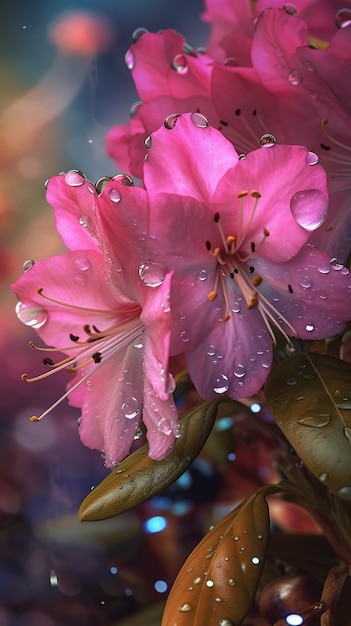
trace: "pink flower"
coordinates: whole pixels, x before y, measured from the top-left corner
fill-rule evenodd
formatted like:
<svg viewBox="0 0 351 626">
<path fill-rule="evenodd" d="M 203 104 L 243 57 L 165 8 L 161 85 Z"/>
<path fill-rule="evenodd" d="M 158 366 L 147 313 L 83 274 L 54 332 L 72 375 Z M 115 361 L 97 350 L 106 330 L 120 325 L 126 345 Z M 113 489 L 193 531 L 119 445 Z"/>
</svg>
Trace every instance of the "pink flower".
<svg viewBox="0 0 351 626">
<path fill-rule="evenodd" d="M 202 396 L 208 399 L 223 391 L 234 397 L 246 397 L 256 392 L 263 384 L 271 366 L 275 326 L 287 337 L 310 339 L 326 337 L 341 331 L 350 315 L 351 282 L 346 268 L 333 268 L 329 256 L 308 244 L 309 236 L 324 220 L 328 204 L 325 172 L 304 147 L 267 145 L 240 160 L 232 145 L 216 130 L 209 127 L 201 113 L 170 117 L 163 127 L 151 136 L 150 149 L 144 169 L 145 190 L 129 188 L 121 192 L 120 210 L 129 215 L 138 212 L 147 199 L 149 206 L 148 234 L 150 238 L 150 253 L 155 261 L 163 262 L 174 272 L 171 293 L 171 306 L 176 322 L 172 331 L 171 354 L 185 351 L 191 377 Z M 115 213 L 104 211 L 104 229 L 113 240 Z M 133 229 L 133 241 L 146 236 L 137 223 Z"/>
<path fill-rule="evenodd" d="M 28 382 L 45 379 L 62 369 L 75 373 L 66 393 L 36 420 L 41 419 L 66 397 L 72 405 L 81 408 L 80 435 L 84 445 L 103 451 L 107 467 L 112 467 L 127 455 L 134 439 L 139 436 L 141 419 L 145 425 L 150 446 L 149 453 L 152 458 L 159 459 L 167 455 L 174 442 L 178 426 L 178 417 L 171 393 L 175 384 L 167 369 L 171 327 L 172 323 L 170 310 L 162 305 L 169 300 L 172 273 L 166 273 L 154 288 L 149 289 L 131 269 L 134 260 L 133 247 L 129 248 L 127 268 L 123 273 L 117 261 L 108 256 L 105 239 L 99 238 L 99 244 L 92 234 L 98 234 L 99 204 L 104 202 L 103 195 L 99 197 L 93 185 L 75 171 L 49 180 L 47 198 L 55 208 L 58 229 L 71 251 L 64 255 L 37 262 L 25 272 L 12 287 L 19 299 L 16 309 L 19 320 L 35 329 L 44 342 L 54 348 L 35 347 L 45 353 L 44 364 L 50 368 L 46 373 L 32 379 L 23 376 Z M 51 357 L 56 351 L 68 355 L 55 363 Z M 114 243 L 118 248 L 118 237 L 129 238 L 121 227 Z M 108 202 L 114 207 L 113 193 Z M 105 255 L 98 249 L 103 246 Z"/>
</svg>

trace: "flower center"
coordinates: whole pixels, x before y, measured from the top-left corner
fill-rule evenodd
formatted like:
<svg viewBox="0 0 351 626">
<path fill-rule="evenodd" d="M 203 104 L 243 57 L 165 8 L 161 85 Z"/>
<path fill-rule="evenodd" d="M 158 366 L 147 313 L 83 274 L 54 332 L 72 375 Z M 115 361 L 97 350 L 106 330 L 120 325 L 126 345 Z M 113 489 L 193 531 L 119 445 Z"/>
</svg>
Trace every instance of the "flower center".
<svg viewBox="0 0 351 626">
<path fill-rule="evenodd" d="M 234 236 L 233 234 L 226 235 L 222 227 L 220 216 L 218 212 L 214 215 L 214 221 L 219 231 L 222 246 L 213 247 L 210 241 L 206 241 L 206 249 L 215 257 L 216 263 L 215 277 L 213 286 L 207 297 L 210 303 L 217 298 L 219 290 L 221 290 L 225 306 L 224 314 L 221 321 L 228 321 L 231 316 L 232 308 L 230 282 L 235 283 L 240 290 L 245 300 L 248 309 L 258 307 L 274 343 L 276 342 L 271 323 L 280 329 L 290 345 L 291 341 L 281 326 L 283 321 L 297 338 L 298 334 L 290 323 L 258 289 L 264 280 L 274 287 L 293 293 L 291 285 L 285 285 L 269 277 L 260 275 L 255 269 L 254 259 L 264 245 L 269 233 L 268 229 L 263 226 L 261 235 L 257 241 L 251 241 L 249 251 L 243 250 L 243 244 L 249 242 L 249 234 L 261 195 L 257 190 L 248 191 L 244 190 L 238 194 L 240 206 L 238 233 Z M 251 207 L 248 212 L 244 203 L 251 198 Z"/>
<path fill-rule="evenodd" d="M 120 351 L 126 348 L 133 342 L 136 348 L 142 348 L 142 335 L 144 327 L 137 311 L 132 318 L 122 323 L 113 323 L 102 331 L 94 324 L 82 323 L 82 335 L 68 333 L 70 343 L 66 346 L 58 348 L 39 347 L 30 342 L 30 346 L 35 350 L 46 353 L 73 353 L 69 356 L 55 363 L 51 357 L 44 357 L 43 362 L 50 370 L 29 379 L 27 374 L 22 374 L 22 380 L 29 383 L 45 379 L 62 370 L 75 373 L 81 372 L 82 376 L 75 384 L 52 405 L 39 416 L 32 416 L 30 421 L 40 421 L 93 375 L 103 365 Z M 85 311 L 88 315 L 96 320 L 101 316 L 106 324 L 106 317 L 115 318 L 114 311 L 90 308 L 59 301 L 44 294 L 43 289 L 38 289 L 38 294 L 48 301 L 81 313 Z"/>
</svg>

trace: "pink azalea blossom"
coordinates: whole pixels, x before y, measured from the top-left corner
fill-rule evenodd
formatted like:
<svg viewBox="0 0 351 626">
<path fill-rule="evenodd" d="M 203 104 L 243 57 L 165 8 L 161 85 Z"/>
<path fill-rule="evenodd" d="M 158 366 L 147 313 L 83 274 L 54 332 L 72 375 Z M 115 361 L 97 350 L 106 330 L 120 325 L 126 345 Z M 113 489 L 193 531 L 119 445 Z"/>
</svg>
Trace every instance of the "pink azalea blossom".
<svg viewBox="0 0 351 626">
<path fill-rule="evenodd" d="M 19 299 L 16 309 L 17 315 L 22 322 L 35 329 L 43 341 L 54 348 L 35 347 L 45 355 L 44 364 L 49 368 L 46 373 L 32 379 L 24 375 L 26 381 L 44 380 L 63 368 L 75 374 L 66 393 L 51 407 L 35 420 L 41 419 L 66 397 L 72 405 L 81 408 L 80 435 L 84 445 L 103 451 L 107 467 L 115 465 L 128 454 L 134 438 L 139 436 L 141 418 L 147 429 L 150 457 L 160 459 L 167 455 L 174 442 L 178 426 L 178 417 L 171 393 L 175 384 L 167 369 L 171 327 L 172 323 L 170 309 L 162 305 L 169 300 L 172 274 L 168 271 L 160 284 L 152 289 L 146 287 L 136 272 L 132 274 L 133 247 L 128 250 L 128 280 L 116 260 L 109 257 L 103 237 L 98 242 L 93 235 L 98 233 L 99 203 L 104 203 L 103 194 L 99 196 L 93 186 L 78 173 L 70 172 L 49 180 L 47 198 L 54 207 L 58 229 L 71 251 L 64 255 L 37 262 L 25 272 L 12 287 Z M 118 247 L 118 236 L 125 240 L 129 234 L 120 228 L 114 244 Z M 52 358 L 55 352 L 65 353 L 66 357 L 56 362 Z M 109 204 L 114 207 L 113 193 L 109 195 Z M 99 245 L 104 248 L 104 255 L 99 249 Z"/>
<path fill-rule="evenodd" d="M 144 189 L 122 188 L 120 208 L 126 214 L 147 212 L 150 253 L 155 263 L 163 263 L 174 272 L 171 294 L 171 306 L 175 319 L 171 345 L 172 354 L 185 351 L 191 377 L 200 393 L 207 399 L 226 391 L 231 397 L 246 397 L 256 392 L 265 381 L 272 362 L 272 343 L 275 326 L 287 337 L 314 339 L 329 336 L 341 331 L 350 315 L 351 282 L 346 269 L 334 267 L 327 255 L 308 244 L 311 234 L 324 220 L 328 204 L 325 172 L 304 147 L 271 145 L 249 153 L 243 160 L 218 130 L 209 127 L 200 113 L 171 117 L 150 139 L 151 146 L 144 169 Z M 113 212 L 104 211 L 102 218 L 106 232 L 110 232 L 112 247 L 116 216 Z M 144 228 L 135 223 L 132 239 L 145 238 Z"/>
</svg>

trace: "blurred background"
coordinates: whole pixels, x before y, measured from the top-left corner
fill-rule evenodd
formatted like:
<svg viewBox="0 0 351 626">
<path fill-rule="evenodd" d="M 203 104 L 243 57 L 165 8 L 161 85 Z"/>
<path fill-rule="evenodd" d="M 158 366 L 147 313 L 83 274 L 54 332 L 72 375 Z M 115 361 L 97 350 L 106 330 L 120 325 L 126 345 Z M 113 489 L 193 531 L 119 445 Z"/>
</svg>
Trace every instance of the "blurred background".
<svg viewBox="0 0 351 626">
<path fill-rule="evenodd" d="M 44 182 L 50 176 L 72 169 L 80 169 L 91 181 L 117 172 L 105 153 L 105 134 L 112 125 L 128 122 L 130 106 L 138 99 L 124 57 L 137 26 L 153 31 L 171 27 L 184 34 L 192 46 L 204 46 L 210 28 L 199 19 L 203 8 L 201 0 L 98 0 L 32 0 L 4 0 L 0 10 L 0 235 L 1 316 L 0 351 L 0 626 L 106 626 L 157 626 L 161 619 L 162 607 L 171 585 L 185 558 L 212 524 L 255 488 L 276 477 L 273 460 L 279 454 L 278 443 L 246 417 L 249 411 L 253 416 L 265 412 L 259 401 L 230 415 L 222 414 L 204 450 L 192 467 L 165 493 L 129 513 L 108 521 L 80 524 L 77 513 L 82 500 L 107 473 L 99 453 L 87 449 L 80 443 L 77 430 L 78 413 L 63 403 L 39 425 L 31 424 L 29 416 L 40 413 L 61 395 L 68 379 L 57 374 L 49 383 L 24 384 L 19 377 L 24 371 L 31 375 L 40 374 L 40 360 L 27 343 L 37 338 L 34 331 L 17 320 L 14 311 L 16 300 L 9 287 L 18 278 L 27 259 L 39 260 L 65 251 L 56 232 L 51 208 L 46 204 Z M 316 525 L 300 511 L 283 509 L 276 503 L 271 510 L 281 529 L 316 532 Z M 255 616 L 246 624 L 268 624 Z"/>
</svg>

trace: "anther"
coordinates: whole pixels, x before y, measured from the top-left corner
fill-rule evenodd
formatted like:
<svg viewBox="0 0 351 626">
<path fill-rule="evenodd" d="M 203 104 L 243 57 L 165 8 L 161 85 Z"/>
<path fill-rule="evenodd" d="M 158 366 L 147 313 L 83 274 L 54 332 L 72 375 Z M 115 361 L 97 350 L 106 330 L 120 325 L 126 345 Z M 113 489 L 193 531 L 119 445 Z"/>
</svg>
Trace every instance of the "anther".
<svg viewBox="0 0 351 626">
<path fill-rule="evenodd" d="M 71 340 L 71 341 L 76 342 L 80 341 L 79 340 L 79 336 L 74 335 L 71 333 L 70 332 L 69 336 Z"/>
<path fill-rule="evenodd" d="M 228 125 L 228 123 L 227 122 L 223 120 L 219 120 L 220 124 L 223 126 L 227 127 Z"/>
<path fill-rule="evenodd" d="M 235 114 L 236 116 L 240 116 L 241 112 L 241 109 L 239 108 L 235 110 Z"/>
<path fill-rule="evenodd" d="M 38 422 L 40 421 L 38 417 L 34 415 L 30 417 L 30 421 L 33 422 Z"/>
<path fill-rule="evenodd" d="M 215 291 L 210 291 L 207 296 L 207 297 L 209 301 L 213 301 L 217 296 L 217 292 Z"/>
<path fill-rule="evenodd" d="M 293 293 L 293 289 L 291 285 L 289 283 L 288 285 L 288 289 L 289 293 Z"/>
<path fill-rule="evenodd" d="M 211 242 L 207 240 L 205 243 L 206 248 L 209 252 L 210 251 L 212 246 L 211 247 Z"/>
<path fill-rule="evenodd" d="M 95 363 L 100 363 L 102 359 L 102 356 L 100 352 L 97 352 L 93 354 L 92 357 Z"/>
<path fill-rule="evenodd" d="M 256 198 L 261 198 L 261 193 L 256 190 L 252 190 L 250 193 L 251 197 Z"/>
<path fill-rule="evenodd" d="M 265 228 L 264 227 L 263 232 L 265 237 L 268 237 L 270 234 L 270 232 Z"/>
<path fill-rule="evenodd" d="M 254 272 L 254 268 L 255 267 L 251 266 L 249 268 L 250 273 L 253 273 Z"/>
<path fill-rule="evenodd" d="M 217 211 L 214 216 L 214 222 L 217 223 L 218 223 L 220 219 L 220 215 Z"/>
<path fill-rule="evenodd" d="M 263 279 L 261 276 L 256 276 L 252 281 L 253 286 L 256 287 L 257 287 L 262 283 Z"/>
<path fill-rule="evenodd" d="M 54 362 L 50 357 L 49 359 L 48 357 L 43 359 L 43 364 L 49 366 L 54 366 Z"/>
<path fill-rule="evenodd" d="M 252 243 L 250 244 L 252 253 L 255 253 L 256 247 L 255 243 L 254 242 L 250 242 Z"/>
<path fill-rule="evenodd" d="M 83 329 L 86 333 L 86 334 L 90 335 L 91 334 L 91 330 L 89 325 L 87 324 L 86 323 L 83 327 Z"/>
<path fill-rule="evenodd" d="M 330 151 L 331 149 L 331 147 L 323 143 L 320 143 L 320 147 L 324 150 L 326 151 Z"/>
<path fill-rule="evenodd" d="M 233 246 L 231 245 L 235 244 L 236 238 L 233 236 L 231 235 L 226 238 L 226 242 L 228 247 Z"/>
<path fill-rule="evenodd" d="M 249 192 L 245 190 L 244 190 L 240 192 L 239 192 L 237 196 L 238 198 L 242 198 L 247 196 Z"/>
<path fill-rule="evenodd" d="M 257 306 L 258 304 L 258 295 L 256 294 L 255 293 L 247 303 L 248 310 L 249 309 L 251 309 Z"/>
</svg>

